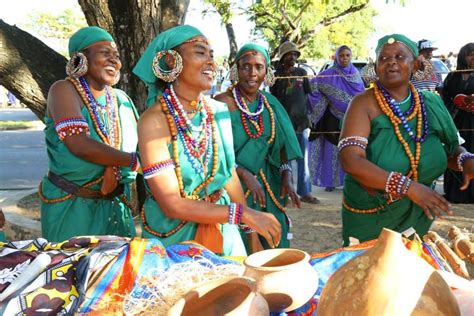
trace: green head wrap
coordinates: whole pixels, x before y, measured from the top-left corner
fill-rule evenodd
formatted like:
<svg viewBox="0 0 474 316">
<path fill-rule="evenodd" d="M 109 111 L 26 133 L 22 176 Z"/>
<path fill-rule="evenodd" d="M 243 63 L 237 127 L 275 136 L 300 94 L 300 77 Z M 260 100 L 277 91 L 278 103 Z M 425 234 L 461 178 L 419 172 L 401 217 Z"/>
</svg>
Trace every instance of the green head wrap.
<svg viewBox="0 0 474 316">
<path fill-rule="evenodd" d="M 387 44 L 392 44 L 396 42 L 400 42 L 404 44 L 413 54 L 415 58 L 417 58 L 419 54 L 418 48 L 416 43 L 405 36 L 400 34 L 390 34 L 392 35 L 387 35 L 378 40 L 378 43 L 376 49 L 376 55 L 378 56 L 383 46 Z"/>
<path fill-rule="evenodd" d="M 90 46 L 95 43 L 105 41 L 110 42 L 114 42 L 113 38 L 108 32 L 101 28 L 96 26 L 86 27 L 82 28 L 74 33 L 70 38 L 68 47 L 69 49 L 69 55 L 71 56 L 75 53 L 84 49 Z"/>
<path fill-rule="evenodd" d="M 180 25 L 167 30 L 158 35 L 149 45 L 134 68 L 133 73 L 139 77 L 148 87 L 147 106 L 151 106 L 155 101 L 157 97 L 161 95 L 163 91 L 161 91 L 157 88 L 156 83 L 158 79 L 154 74 L 152 67 L 154 57 L 159 51 L 169 50 L 178 46 L 190 39 L 199 36 L 205 36 L 197 28 L 187 25 Z M 163 58 L 160 62 L 161 68 L 166 69 Z"/>
<path fill-rule="evenodd" d="M 246 52 L 251 51 L 256 51 L 260 53 L 265 57 L 266 61 L 267 68 L 270 64 L 270 58 L 268 52 L 263 46 L 256 44 L 252 43 L 248 43 L 241 47 L 237 53 L 236 58 L 236 62 L 240 61 L 239 60 Z"/>
</svg>

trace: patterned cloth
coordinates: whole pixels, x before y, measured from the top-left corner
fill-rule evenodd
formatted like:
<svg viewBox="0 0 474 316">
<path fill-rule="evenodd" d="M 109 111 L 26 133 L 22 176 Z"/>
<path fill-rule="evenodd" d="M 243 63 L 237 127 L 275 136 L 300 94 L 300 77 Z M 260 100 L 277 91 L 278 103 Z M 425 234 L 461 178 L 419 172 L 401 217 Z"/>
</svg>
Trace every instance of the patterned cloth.
<svg viewBox="0 0 474 316">
<path fill-rule="evenodd" d="M 10 286 L 14 286 L 18 277 L 41 252 L 51 257 L 51 263 L 32 277 L 31 281 L 21 287 L 0 304 L 0 313 L 4 315 L 67 315 L 95 312 L 105 314 L 122 314 L 123 299 L 128 292 L 141 297 L 147 297 L 147 277 L 162 273 L 175 264 L 191 261 L 197 258 L 205 258 L 214 265 L 240 264 L 236 261 L 220 257 L 199 245 L 191 243 L 176 244 L 165 248 L 158 239 L 132 239 L 110 236 L 77 237 L 60 243 L 50 243 L 43 239 L 5 243 L 0 243 L 0 294 Z M 311 255 L 310 263 L 320 276 L 315 280 L 319 285 L 314 296 L 303 306 L 292 312 L 271 315 L 315 315 L 320 294 L 329 277 L 339 268 L 347 262 L 372 247 L 377 241 L 373 240 L 359 245 L 339 249 L 326 253 L 316 253 Z M 426 245 L 415 242 L 405 241 L 407 248 L 433 265 L 437 259 L 426 249 Z"/>
</svg>

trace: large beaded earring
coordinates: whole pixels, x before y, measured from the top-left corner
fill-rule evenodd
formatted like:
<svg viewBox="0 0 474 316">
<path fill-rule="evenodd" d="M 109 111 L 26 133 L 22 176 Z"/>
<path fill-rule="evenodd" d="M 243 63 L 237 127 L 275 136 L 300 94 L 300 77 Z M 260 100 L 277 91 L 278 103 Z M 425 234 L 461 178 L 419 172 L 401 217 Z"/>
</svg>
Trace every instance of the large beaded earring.
<svg viewBox="0 0 474 316">
<path fill-rule="evenodd" d="M 272 86 L 275 82 L 275 76 L 272 68 L 271 67 L 267 67 L 266 75 L 265 76 L 264 81 L 267 86 Z"/>
<path fill-rule="evenodd" d="M 120 81 L 121 75 L 119 71 L 118 71 L 114 79 L 114 83 L 113 81 L 112 86 L 114 86 Z"/>
<path fill-rule="evenodd" d="M 80 52 L 75 52 L 71 57 L 66 66 L 66 72 L 68 76 L 74 78 L 78 78 L 83 76 L 87 73 L 88 69 L 88 63 L 87 58 L 84 54 Z"/>
<path fill-rule="evenodd" d="M 152 69 L 156 77 L 166 82 L 171 82 L 175 81 L 181 72 L 183 68 L 183 64 L 181 55 L 177 51 L 171 50 L 164 50 L 166 51 L 161 51 L 157 53 L 153 59 Z M 168 70 L 161 68 L 160 63 L 161 58 L 166 56 L 168 54 L 172 55 L 174 59 L 174 64 L 172 69 Z"/>
<path fill-rule="evenodd" d="M 237 66 L 237 62 L 235 62 L 233 66 L 231 68 L 229 72 L 229 79 L 232 83 L 236 83 L 239 82 L 239 79 Z"/>
</svg>

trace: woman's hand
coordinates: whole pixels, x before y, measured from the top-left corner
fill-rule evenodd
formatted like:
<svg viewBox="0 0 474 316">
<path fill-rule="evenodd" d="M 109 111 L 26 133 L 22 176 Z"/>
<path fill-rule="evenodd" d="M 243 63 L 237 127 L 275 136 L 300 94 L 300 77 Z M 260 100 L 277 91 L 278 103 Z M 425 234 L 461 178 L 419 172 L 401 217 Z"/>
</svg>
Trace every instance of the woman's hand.
<svg viewBox="0 0 474 316">
<path fill-rule="evenodd" d="M 256 205 L 258 203 L 262 208 L 266 207 L 265 193 L 262 186 L 254 175 L 249 171 L 244 168 L 238 166 L 237 171 L 239 177 L 244 183 L 248 190 L 252 191 L 253 201 Z"/>
<path fill-rule="evenodd" d="M 290 197 L 293 207 L 301 208 L 301 202 L 299 197 L 295 191 L 294 190 L 291 179 L 292 175 L 291 171 L 287 170 L 284 170 L 282 174 L 282 182 L 280 196 L 281 199 L 288 195 Z M 286 207 L 289 203 L 288 199 L 285 204 Z"/>
<path fill-rule="evenodd" d="M 118 184 L 118 182 L 116 179 L 116 177 L 112 166 L 106 166 L 104 173 L 102 185 L 100 190 L 103 195 L 105 195 L 114 191 Z"/>
<path fill-rule="evenodd" d="M 469 185 L 471 180 L 474 179 L 474 159 L 468 159 L 464 162 L 463 167 L 463 184 L 460 188 L 460 190 L 465 190 L 467 189 Z"/>
<path fill-rule="evenodd" d="M 422 208 L 426 216 L 431 220 L 434 220 L 433 215 L 443 219 L 442 212 L 446 212 L 449 216 L 453 214 L 450 208 L 450 204 L 445 198 L 435 191 L 420 183 L 413 181 L 410 186 L 407 195 L 409 199 Z"/>
<path fill-rule="evenodd" d="M 243 212 L 242 217 L 242 222 L 248 226 L 266 239 L 271 248 L 275 248 L 279 245 L 281 237 L 281 226 L 280 224 L 273 214 L 268 213 L 254 210 L 246 207 Z"/>
</svg>

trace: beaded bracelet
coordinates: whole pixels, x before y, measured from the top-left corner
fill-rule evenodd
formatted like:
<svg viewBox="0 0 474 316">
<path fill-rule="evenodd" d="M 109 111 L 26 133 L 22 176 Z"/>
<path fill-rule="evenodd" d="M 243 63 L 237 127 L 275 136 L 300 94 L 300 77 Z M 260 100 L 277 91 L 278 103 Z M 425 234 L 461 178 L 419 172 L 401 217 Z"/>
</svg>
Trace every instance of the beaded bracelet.
<svg viewBox="0 0 474 316">
<path fill-rule="evenodd" d="M 132 161 L 130 165 L 130 167 L 131 171 L 136 172 L 139 168 L 140 164 L 138 158 L 138 156 L 136 152 L 132 152 L 131 155 Z"/>
<path fill-rule="evenodd" d="M 281 174 L 285 171 L 293 172 L 292 171 L 292 169 L 290 164 L 288 163 L 284 163 L 283 165 L 282 163 L 279 169 L 280 174 Z"/>
<path fill-rule="evenodd" d="M 231 224 L 238 225 L 241 223 L 241 219 L 243 211 L 243 205 L 239 203 L 230 203 L 229 208 L 228 223 Z"/>
<path fill-rule="evenodd" d="M 148 179 L 153 177 L 164 172 L 165 170 L 169 169 L 173 169 L 175 168 L 175 164 L 174 160 L 170 159 L 168 159 L 163 161 L 147 166 L 143 168 L 143 175 L 145 179 Z"/>
<path fill-rule="evenodd" d="M 459 154 L 457 158 L 457 164 L 458 168 L 462 173 L 463 169 L 463 165 L 466 160 L 470 159 L 474 159 L 474 154 L 468 152 L 464 152 L 460 154 Z"/>
<path fill-rule="evenodd" d="M 246 234 L 254 233 L 256 231 L 254 230 L 250 227 L 244 224 L 240 224 L 239 227 L 242 231 Z"/>
<path fill-rule="evenodd" d="M 368 144 L 368 139 L 364 137 L 360 136 L 349 136 L 342 139 L 338 142 L 338 146 L 337 146 L 340 153 L 345 147 L 353 146 L 357 146 L 365 150 Z"/>
<path fill-rule="evenodd" d="M 122 176 L 120 167 L 116 166 L 114 166 L 112 167 L 115 177 L 116 180 L 119 181 L 122 179 Z"/>
<path fill-rule="evenodd" d="M 412 182 L 413 181 L 399 172 L 390 172 L 385 184 L 385 191 L 391 196 L 393 196 L 397 198 L 400 198 L 406 195 L 410 186 Z"/>
<path fill-rule="evenodd" d="M 67 118 L 59 121 L 55 123 L 55 129 L 57 133 L 60 140 L 63 141 L 66 137 L 79 134 L 81 133 L 85 133 L 89 134 L 89 127 L 86 120 L 82 117 L 70 117 L 72 118 Z"/>
</svg>

